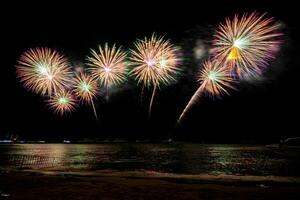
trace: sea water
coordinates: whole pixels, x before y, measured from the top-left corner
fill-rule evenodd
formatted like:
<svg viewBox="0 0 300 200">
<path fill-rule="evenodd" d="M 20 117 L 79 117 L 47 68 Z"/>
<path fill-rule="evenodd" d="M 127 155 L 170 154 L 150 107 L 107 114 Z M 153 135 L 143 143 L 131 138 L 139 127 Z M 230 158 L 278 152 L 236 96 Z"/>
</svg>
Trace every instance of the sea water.
<svg viewBox="0 0 300 200">
<path fill-rule="evenodd" d="M 177 143 L 105 143 L 103 144 L 20 144 L 0 145 L 0 168 L 43 170 L 72 171 L 97 171 L 101 170 L 110 171 L 151 171 L 163 173 L 194 174 L 212 174 L 216 175 L 220 174 L 233 175 L 253 175 L 264 176 L 268 175 L 281 176 L 300 176 L 300 163 L 299 159 L 289 158 L 279 155 L 262 145 L 233 145 L 211 144 L 207 145 L 203 144 Z"/>
</svg>

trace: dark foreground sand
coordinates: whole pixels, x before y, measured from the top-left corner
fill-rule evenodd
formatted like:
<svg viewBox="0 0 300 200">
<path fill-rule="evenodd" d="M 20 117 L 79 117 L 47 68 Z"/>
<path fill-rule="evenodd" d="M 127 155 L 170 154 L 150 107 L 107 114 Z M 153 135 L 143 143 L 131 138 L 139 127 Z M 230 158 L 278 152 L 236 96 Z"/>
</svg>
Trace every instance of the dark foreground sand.
<svg viewBox="0 0 300 200">
<path fill-rule="evenodd" d="M 108 200 L 112 199 L 125 200 L 140 200 L 144 199 L 155 200 L 161 200 L 170 199 L 174 200 L 181 199 L 191 200 L 196 199 L 236 199 L 240 200 L 257 199 L 282 199 L 286 200 L 291 199 L 300 199 L 300 184 L 296 182 L 291 182 L 284 179 L 277 181 L 272 181 L 261 179 L 250 178 L 242 181 L 233 179 L 229 177 L 216 178 L 206 177 L 198 177 L 194 178 L 187 176 L 170 177 L 157 175 L 151 176 L 147 175 L 143 176 L 141 175 L 108 174 L 104 175 L 80 174 L 55 173 L 55 175 L 50 173 L 14 172 L 2 172 L 0 175 L 0 200 L 5 199 L 44 200 L 64 200 L 69 199 L 73 200 L 82 199 L 93 199 Z"/>
</svg>

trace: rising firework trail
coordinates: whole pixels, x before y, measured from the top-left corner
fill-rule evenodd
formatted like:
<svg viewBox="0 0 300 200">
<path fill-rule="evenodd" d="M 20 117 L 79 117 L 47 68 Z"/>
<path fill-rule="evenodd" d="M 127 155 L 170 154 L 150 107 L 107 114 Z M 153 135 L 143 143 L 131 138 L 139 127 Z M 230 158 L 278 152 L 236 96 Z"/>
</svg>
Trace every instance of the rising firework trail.
<svg viewBox="0 0 300 200">
<path fill-rule="evenodd" d="M 134 76 L 138 83 L 138 84 L 142 84 L 142 91 L 146 88 L 153 87 L 153 91 L 151 97 L 149 108 L 149 117 L 150 119 L 153 100 L 157 89 L 158 89 L 163 85 L 168 85 L 175 81 L 176 81 L 176 76 L 180 71 L 178 65 L 179 61 L 178 54 L 178 48 L 171 44 L 169 40 L 165 40 L 163 37 L 159 37 L 153 34 L 151 38 L 146 38 L 146 37 L 142 40 L 137 40 L 134 44 L 134 49 L 129 50 L 131 54 L 130 58 L 131 64 L 133 67 L 129 73 Z"/>
<path fill-rule="evenodd" d="M 98 90 L 97 86 L 97 82 L 91 76 L 86 73 L 82 72 L 81 72 L 77 74 L 74 80 L 74 87 L 73 91 L 80 101 L 88 104 L 92 106 L 94 114 L 97 120 L 97 113 L 95 108 L 94 101 L 96 98 Z"/>
<path fill-rule="evenodd" d="M 72 73 L 66 58 L 60 54 L 56 51 L 48 48 L 32 48 L 23 53 L 18 61 L 16 66 L 17 70 L 17 76 L 24 85 L 24 87 L 36 93 L 50 96 L 56 93 L 64 90 L 70 86 L 70 78 L 72 75 Z"/>
<path fill-rule="evenodd" d="M 283 34 L 279 32 L 280 24 L 274 22 L 272 18 L 265 18 L 265 14 L 260 15 L 255 12 L 249 14 L 245 14 L 240 18 L 237 14 L 233 19 L 227 18 L 225 22 L 220 24 L 214 36 L 213 45 L 213 49 L 214 59 L 225 62 L 231 68 L 233 76 L 237 76 L 239 78 L 254 77 L 261 74 L 263 70 L 269 65 L 269 63 L 274 57 L 279 48 L 281 42 L 278 37 Z"/>
<path fill-rule="evenodd" d="M 111 86 L 115 86 L 123 83 L 126 79 L 127 67 L 126 56 L 126 52 L 123 51 L 121 47 L 117 48 L 114 44 L 111 48 L 107 43 L 103 46 L 105 47 L 99 46 L 98 51 L 91 49 L 91 56 L 87 57 L 87 64 L 92 77 L 100 83 L 100 85 L 106 88 L 107 96 L 108 99 L 108 91 Z"/>
<path fill-rule="evenodd" d="M 198 80 L 200 84 L 200 86 L 194 94 L 190 100 L 181 114 L 177 122 L 177 126 L 181 122 L 184 117 L 191 107 L 193 105 L 197 102 L 204 92 L 213 97 L 220 96 L 224 94 L 228 94 L 226 88 L 230 88 L 234 89 L 235 88 L 231 85 L 234 81 L 231 76 L 231 71 L 229 67 L 218 61 L 211 61 L 209 60 L 204 62 L 203 67 L 203 68 L 200 72 Z"/>
</svg>

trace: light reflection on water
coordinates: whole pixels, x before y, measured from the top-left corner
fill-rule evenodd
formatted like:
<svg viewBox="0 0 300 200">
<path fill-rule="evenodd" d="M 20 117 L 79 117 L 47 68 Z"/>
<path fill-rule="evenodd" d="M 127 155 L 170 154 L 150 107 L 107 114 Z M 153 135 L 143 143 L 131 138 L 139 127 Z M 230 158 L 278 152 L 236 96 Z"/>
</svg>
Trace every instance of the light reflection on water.
<svg viewBox="0 0 300 200">
<path fill-rule="evenodd" d="M 86 171 L 97 170 L 132 171 L 140 171 L 149 170 L 153 171 L 192 174 L 198 174 L 202 173 L 215 174 L 252 175 L 300 176 L 299 170 L 300 164 L 300 160 L 287 159 L 272 152 L 263 146 L 231 145 L 209 145 L 178 143 L 172 144 L 154 144 L 132 143 L 118 143 L 114 144 L 26 144 L 0 145 L 0 167 L 7 167 L 31 169 L 52 170 L 65 170 L 69 171 L 76 170 Z"/>
</svg>

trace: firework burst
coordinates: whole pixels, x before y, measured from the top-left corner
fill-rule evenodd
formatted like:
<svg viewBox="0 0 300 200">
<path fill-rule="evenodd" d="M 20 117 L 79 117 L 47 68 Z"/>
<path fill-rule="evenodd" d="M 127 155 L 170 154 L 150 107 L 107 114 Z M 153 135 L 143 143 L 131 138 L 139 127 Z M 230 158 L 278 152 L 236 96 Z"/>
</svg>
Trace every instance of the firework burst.
<svg viewBox="0 0 300 200">
<path fill-rule="evenodd" d="M 62 115 L 67 112 L 71 112 L 71 111 L 75 110 L 75 106 L 77 105 L 77 101 L 76 100 L 73 96 L 71 92 L 64 91 L 60 91 L 50 98 L 50 100 L 48 100 L 48 104 L 54 111 L 54 112 L 59 114 Z"/>
<path fill-rule="evenodd" d="M 60 55 L 57 51 L 47 48 L 33 48 L 23 53 L 18 61 L 16 66 L 17 70 L 17 76 L 24 85 L 24 87 L 36 93 L 43 94 L 52 95 L 57 92 L 65 90 L 65 88 L 69 87 L 70 79 L 72 73 L 66 58 L 62 55 Z"/>
<path fill-rule="evenodd" d="M 77 74 L 74 80 L 74 91 L 73 89 L 74 94 L 78 97 L 80 101 L 84 102 L 91 105 L 93 109 L 95 116 L 97 119 L 97 115 L 96 110 L 94 105 L 94 101 L 96 98 L 98 90 L 97 86 L 97 82 L 92 77 L 87 74 L 83 72 L 81 72 Z"/>
<path fill-rule="evenodd" d="M 279 31 L 280 25 L 275 23 L 272 18 L 265 18 L 265 14 L 260 15 L 255 12 L 248 14 L 244 14 L 241 18 L 237 15 L 232 19 L 227 18 L 224 24 L 220 24 L 214 36 L 212 53 L 213 52 L 216 59 L 226 62 L 230 66 L 233 75 L 236 75 L 240 78 L 249 77 L 253 77 L 261 74 L 263 69 L 267 67 L 269 62 L 274 58 L 274 54 L 279 50 L 279 46 L 281 42 L 278 37 L 282 35 Z"/>
<path fill-rule="evenodd" d="M 224 94 L 229 94 L 226 89 L 227 88 L 232 88 L 233 90 L 232 84 L 234 81 L 231 76 L 230 69 L 225 65 L 216 60 L 217 61 L 209 61 L 209 60 L 204 62 L 203 67 L 203 68 L 200 72 L 199 78 L 198 81 L 200 84 L 201 90 L 203 90 L 213 97 L 218 96 L 220 96 Z"/>
<path fill-rule="evenodd" d="M 175 75 L 181 72 L 177 65 L 179 61 L 178 54 L 178 48 L 173 45 L 167 40 L 162 37 L 158 37 L 154 34 L 150 39 L 138 40 L 134 45 L 135 49 L 130 50 L 131 54 L 130 60 L 133 67 L 130 73 L 135 77 L 138 83 L 142 83 L 143 86 L 148 87 L 154 86 L 159 87 L 162 83 L 167 85 L 176 80 Z"/>
<path fill-rule="evenodd" d="M 130 58 L 131 64 L 133 67 L 130 73 L 134 76 L 138 83 L 138 84 L 142 83 L 142 92 L 145 87 L 153 87 L 153 91 L 149 107 L 149 117 L 150 117 L 152 105 L 156 90 L 158 88 L 163 84 L 166 85 L 170 84 L 172 82 L 176 81 L 176 76 L 180 71 L 178 65 L 179 61 L 178 54 L 178 48 L 173 45 L 167 40 L 162 37 L 157 37 L 154 33 L 150 39 L 146 38 L 143 40 L 139 40 L 134 43 L 135 48 L 130 50 L 131 54 Z"/>
<path fill-rule="evenodd" d="M 118 48 L 114 45 L 110 48 L 107 43 L 103 46 L 105 47 L 99 46 L 99 50 L 98 52 L 92 49 L 91 50 L 91 57 L 87 57 L 87 61 L 88 61 L 87 65 L 90 67 L 89 70 L 90 71 L 92 76 L 95 80 L 99 81 L 100 85 L 106 87 L 108 93 L 108 88 L 112 86 L 113 85 L 118 85 L 125 81 L 126 79 L 127 67 L 126 56 L 126 52 L 122 51 L 121 47 Z"/>
<path fill-rule="evenodd" d="M 203 68 L 200 72 L 198 80 L 200 84 L 200 86 L 194 94 L 181 114 L 178 120 L 179 125 L 181 121 L 193 104 L 195 104 L 202 94 L 204 92 L 213 97 L 217 97 L 222 95 L 224 94 L 228 94 L 226 88 L 228 88 L 234 89 L 235 88 L 231 85 L 234 81 L 231 76 L 231 72 L 230 68 L 222 63 L 216 60 L 214 61 L 209 61 L 209 60 L 204 62 L 203 67 Z"/>
</svg>

